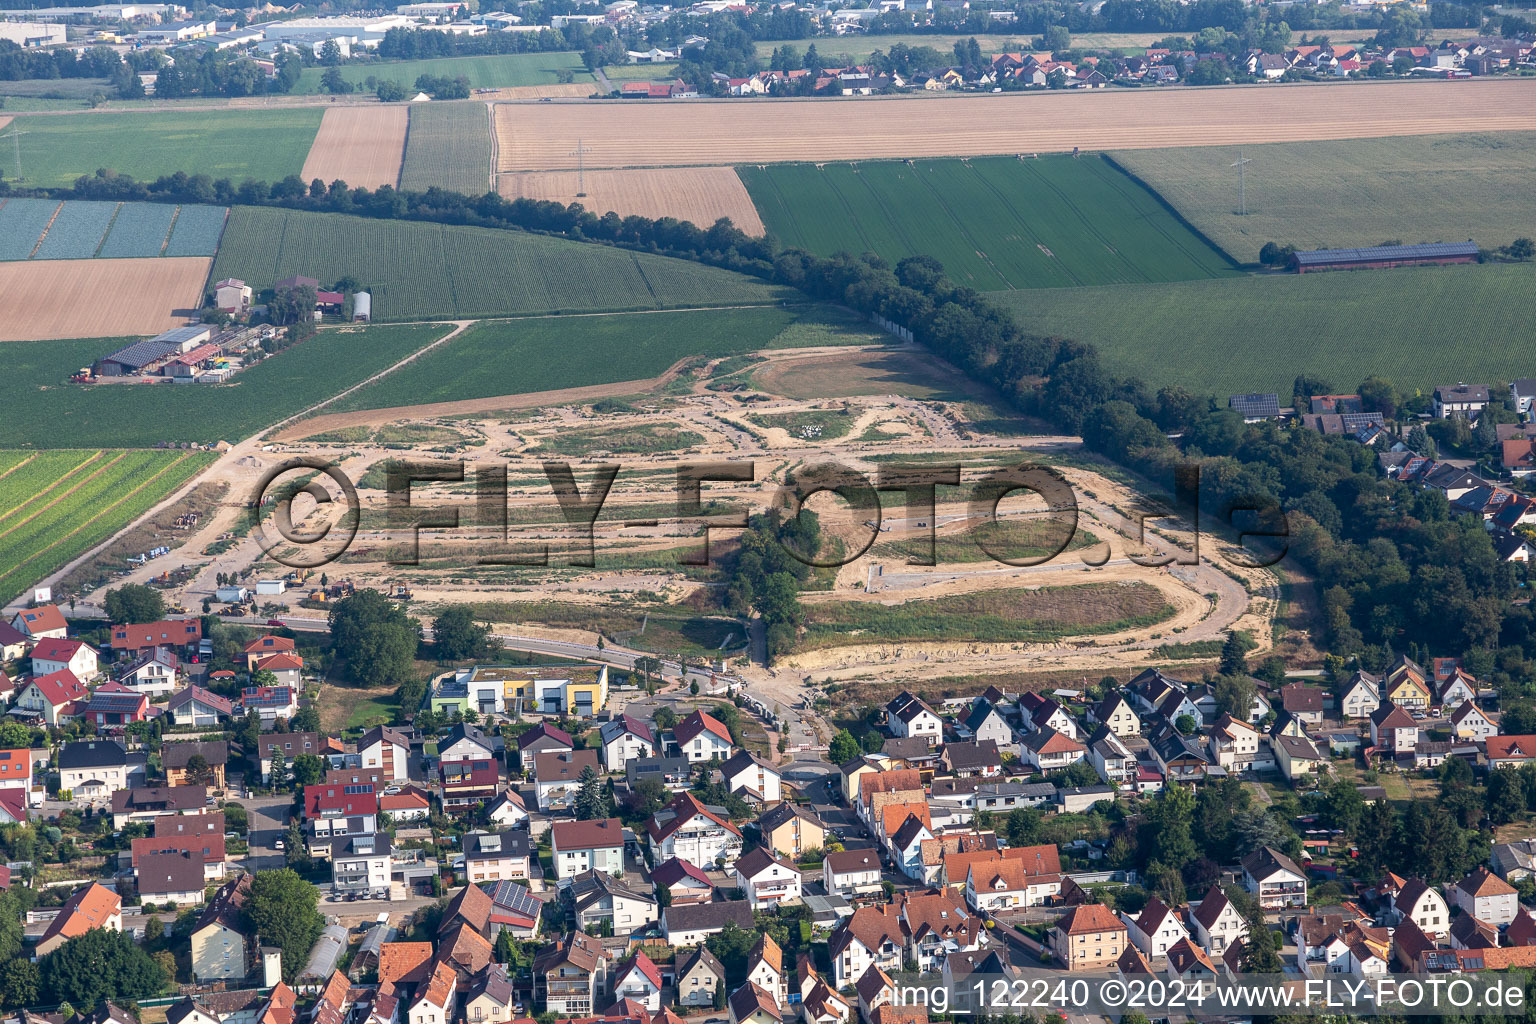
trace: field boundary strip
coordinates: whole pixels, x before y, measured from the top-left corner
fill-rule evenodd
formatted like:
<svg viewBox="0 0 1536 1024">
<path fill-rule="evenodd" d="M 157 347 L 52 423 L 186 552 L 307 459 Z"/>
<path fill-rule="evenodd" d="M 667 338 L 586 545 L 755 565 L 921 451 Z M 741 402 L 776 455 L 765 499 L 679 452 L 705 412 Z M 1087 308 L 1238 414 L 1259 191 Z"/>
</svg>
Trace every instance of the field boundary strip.
<svg viewBox="0 0 1536 1024">
<path fill-rule="evenodd" d="M 1191 225 L 1165 200 L 1134 176 L 1126 175 L 1133 189 L 1139 188 L 1160 205 L 1164 211 L 1172 213 L 1175 221 L 1183 225 L 1196 240 L 1235 268 L 1240 268 L 1232 256 Z M 1169 235 L 1165 227 L 1148 220 L 1149 225 L 1172 246 L 1189 255 L 1194 262 L 1200 262 L 1197 255 L 1189 251 L 1182 240 Z M 1134 209 L 1137 205 L 1117 176 L 1113 174 L 1106 179 L 1107 185 L 1127 199 L 1127 205 Z M 1124 174 L 1124 170 L 1106 159 L 1107 164 L 1119 174 Z"/>
<path fill-rule="evenodd" d="M 15 472 L 32 461 L 36 458 L 36 453 L 34 452 L 29 454 L 24 458 L 0 472 L 0 481 Z"/>
<path fill-rule="evenodd" d="M 114 209 L 90 258 L 97 258 L 102 251 L 124 207 L 125 203 L 119 202 Z"/>
<path fill-rule="evenodd" d="M 27 256 L 28 260 L 36 258 L 37 253 L 45 242 L 49 232 L 63 207 L 63 202 L 60 202 L 54 210 L 37 241 Z"/>
</svg>

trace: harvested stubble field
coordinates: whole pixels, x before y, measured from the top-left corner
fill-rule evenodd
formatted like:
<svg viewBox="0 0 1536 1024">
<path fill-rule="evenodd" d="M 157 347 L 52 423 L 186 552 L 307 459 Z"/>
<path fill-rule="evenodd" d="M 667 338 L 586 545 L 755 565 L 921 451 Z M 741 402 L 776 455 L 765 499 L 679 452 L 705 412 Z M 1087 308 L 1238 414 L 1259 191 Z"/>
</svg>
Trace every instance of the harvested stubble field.
<svg viewBox="0 0 1536 1024">
<path fill-rule="evenodd" d="M 0 490 L 0 603 L 9 602 L 27 585 L 50 574 L 141 515 L 214 458 L 211 454 L 173 451 L 60 451 L 51 453 L 0 453 L 0 477 L 8 485 Z"/>
<path fill-rule="evenodd" d="M 741 175 L 772 233 L 786 244 L 822 253 L 874 251 L 892 263 L 919 253 L 937 258 L 955 280 L 980 290 L 1194 279 L 1234 273 L 1227 260 L 1173 217 L 1152 193 L 1100 158 L 1049 156 L 1038 159 L 999 157 L 963 160 L 871 161 L 852 164 L 784 164 L 741 168 Z"/>
<path fill-rule="evenodd" d="M 1393 238 L 1408 243 L 1473 239 L 1485 248 L 1504 245 L 1519 237 L 1536 237 L 1536 194 L 1531 187 L 1531 167 L 1536 164 L 1536 132 L 1500 133 L 1296 143 L 1245 147 L 1245 214 L 1239 214 L 1232 148 L 1141 150 L 1113 154 L 1114 159 L 1153 188 L 1199 230 L 1241 262 L 1255 262 L 1262 245 L 1270 240 L 1307 249 L 1369 245 Z"/>
<path fill-rule="evenodd" d="M 0 437 L 8 447 L 24 448 L 124 446 L 150 447 L 163 442 L 236 442 L 277 421 L 300 412 L 395 363 L 447 333 L 450 327 L 439 324 L 375 325 L 326 330 L 235 375 L 229 384 L 185 386 L 169 383 L 75 385 L 66 382 L 70 373 L 125 345 L 128 339 L 98 338 L 0 344 L 0 380 L 6 381 L 5 400 L 0 402 Z"/>
<path fill-rule="evenodd" d="M 1107 150 L 1536 129 L 1536 81 L 1492 79 L 1484 81 L 1118 90 L 1077 90 L 1031 94 L 877 98 L 497 106 L 498 171 L 574 169 L 577 140 L 588 142 L 587 167 L 609 168 L 990 155 L 1066 151 L 1075 148 Z"/>
<path fill-rule="evenodd" d="M 306 183 L 318 178 L 328 183 L 339 179 L 351 186 L 372 189 L 385 185 L 393 187 L 398 184 L 407 130 L 408 108 L 396 105 L 382 106 L 350 106 L 327 109 L 300 176 Z"/>
<path fill-rule="evenodd" d="M 1264 275 L 1222 280 L 991 293 L 991 298 L 1010 309 L 1024 330 L 1095 343 L 1108 364 L 1155 387 L 1182 386 L 1196 393 L 1288 392 L 1298 373 L 1322 377 L 1337 391 L 1351 390 L 1368 375 L 1382 375 L 1406 393 L 1458 380 L 1510 380 L 1529 370 L 1527 353 L 1508 342 L 1527 333 L 1531 295 L 1536 294 L 1536 266 L 1504 264 Z"/>
<path fill-rule="evenodd" d="M 568 171 L 512 173 L 498 175 L 498 190 L 504 197 L 556 201 L 566 204 L 577 202 L 595 213 L 616 212 L 622 216 L 637 215 L 650 218 L 673 217 L 707 227 L 723 216 L 731 219 L 735 226 L 752 235 L 763 235 L 764 227 L 752 199 L 733 167 L 713 167 L 591 171 L 584 174 L 585 196 L 578 196 L 581 182 L 577 173 Z"/>
<path fill-rule="evenodd" d="M 199 308 L 211 261 L 205 258 L 40 260 L 0 263 L 0 341 L 12 341 L 156 334 L 184 321 L 175 311 Z M 85 296 L 96 296 L 98 301 L 86 301 Z"/>
<path fill-rule="evenodd" d="M 238 277 L 259 291 L 292 274 L 310 275 L 327 284 L 348 275 L 372 290 L 374 320 L 411 320 L 439 317 L 462 319 L 488 316 L 773 302 L 779 291 L 756 279 L 696 263 L 598 245 L 514 231 L 409 221 L 392 221 L 259 207 L 234 207 L 215 266 L 216 279 Z"/>
<path fill-rule="evenodd" d="M 480 100 L 448 103 L 413 104 L 409 109 L 409 122 L 400 174 L 400 188 L 407 190 L 424 191 L 433 186 L 472 195 L 479 195 L 490 189 L 492 140 L 488 107 Z"/>
<path fill-rule="evenodd" d="M 105 167 L 144 181 L 181 171 L 239 182 L 247 177 L 273 182 L 300 171 L 322 117 L 320 108 L 275 109 L 213 110 L 153 112 L 93 112 L 60 116 L 27 116 L 20 122 L 27 135 L 21 139 L 22 165 L 30 186 L 68 186 L 78 177 Z"/>
<path fill-rule="evenodd" d="M 805 605 L 805 633 L 796 647 L 797 651 L 882 642 L 919 641 L 1036 642 L 1120 631 L 1153 625 L 1175 613 L 1157 588 L 1141 583 L 1092 583 L 1077 586 L 997 590 L 889 605 L 871 600 L 819 601 Z"/>
</svg>

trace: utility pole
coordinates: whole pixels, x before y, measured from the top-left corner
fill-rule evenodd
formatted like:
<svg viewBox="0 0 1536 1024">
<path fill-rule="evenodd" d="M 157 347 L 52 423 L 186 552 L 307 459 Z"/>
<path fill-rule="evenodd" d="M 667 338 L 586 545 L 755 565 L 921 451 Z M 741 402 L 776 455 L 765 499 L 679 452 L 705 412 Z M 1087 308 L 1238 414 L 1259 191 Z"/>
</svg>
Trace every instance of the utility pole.
<svg viewBox="0 0 1536 1024">
<path fill-rule="evenodd" d="M 13 141 L 15 168 L 14 180 L 19 182 L 23 180 L 21 169 L 21 162 L 19 144 L 20 136 L 28 133 L 22 131 L 18 125 L 13 125 L 9 132 L 4 135 L 0 135 L 0 138 L 11 137 Z"/>
<path fill-rule="evenodd" d="M 1233 165 L 1229 165 L 1237 168 L 1239 172 L 1239 215 L 1246 215 L 1245 188 L 1245 164 L 1251 161 L 1244 157 L 1240 149 L 1238 160 Z"/>
<path fill-rule="evenodd" d="M 575 155 L 578 159 L 578 197 L 586 197 L 584 182 L 584 157 L 586 153 L 592 151 L 585 147 L 582 140 L 578 138 L 578 146 L 568 155 Z"/>
</svg>

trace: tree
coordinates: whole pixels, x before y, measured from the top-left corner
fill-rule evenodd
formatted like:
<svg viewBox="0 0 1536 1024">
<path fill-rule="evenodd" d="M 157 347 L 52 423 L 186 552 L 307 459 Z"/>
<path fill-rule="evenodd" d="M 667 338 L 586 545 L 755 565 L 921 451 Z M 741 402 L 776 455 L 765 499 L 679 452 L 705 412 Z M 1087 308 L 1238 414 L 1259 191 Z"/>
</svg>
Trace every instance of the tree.
<svg viewBox="0 0 1536 1024">
<path fill-rule="evenodd" d="M 1423 425 L 1416 424 L 1409 430 L 1405 440 L 1406 445 L 1415 453 L 1430 459 L 1438 458 L 1438 448 L 1435 442 Z"/>
<path fill-rule="evenodd" d="M 297 792 L 310 785 L 316 785 L 324 781 L 326 763 L 316 754 L 298 754 L 294 759 L 291 770 L 291 780 L 293 789 Z"/>
<path fill-rule="evenodd" d="M 491 629 L 489 625 L 477 623 L 468 607 L 460 605 L 449 608 L 433 620 L 433 642 L 439 659 L 446 661 L 466 660 L 482 656 L 488 648 Z"/>
<path fill-rule="evenodd" d="M 841 729 L 834 737 L 829 746 L 829 755 L 831 763 L 835 765 L 841 765 L 860 756 L 862 751 L 856 738 L 846 729 Z"/>
<path fill-rule="evenodd" d="M 1376 376 L 1371 376 L 1361 383 L 1358 390 L 1364 410 L 1380 412 L 1388 420 L 1395 419 L 1400 399 L 1397 391 L 1390 381 Z"/>
<path fill-rule="evenodd" d="M 289 786 L 290 778 L 285 756 L 282 750 L 274 747 L 271 753 L 271 758 L 269 776 L 269 782 L 274 791 L 281 792 L 286 790 Z"/>
<path fill-rule="evenodd" d="M 200 754 L 193 754 L 188 760 L 184 769 L 184 775 L 187 785 L 194 786 L 210 786 L 214 779 L 214 772 L 204 756 Z"/>
<path fill-rule="evenodd" d="M 311 860 L 302 823 L 296 818 L 291 821 L 285 834 L 284 849 L 284 857 L 286 866 L 297 871 L 306 870 L 311 866 Z"/>
<path fill-rule="evenodd" d="M 8 1009 L 12 1009 L 36 1004 L 39 997 L 40 983 L 39 970 L 37 965 L 24 958 L 15 958 L 5 962 L 5 966 L 0 969 L 0 1005 Z"/>
<path fill-rule="evenodd" d="M 315 289 L 307 284 L 299 287 L 288 287 L 276 289 L 271 300 L 267 304 L 267 314 L 272 323 L 279 326 L 311 321 L 316 306 L 317 298 Z M 331 68 L 326 75 L 336 74 L 339 78 L 339 72 Z"/>
<path fill-rule="evenodd" d="M 676 726 L 678 719 L 675 711 L 669 706 L 661 706 L 652 716 L 655 725 L 659 731 L 669 731 Z"/>
<path fill-rule="evenodd" d="M 1281 974 L 1284 970 L 1284 963 L 1276 946 L 1277 938 L 1276 934 L 1270 931 L 1261 919 L 1249 922 L 1249 936 L 1241 955 L 1241 966 L 1243 973 Z"/>
<path fill-rule="evenodd" d="M 327 39 L 323 45 L 319 57 L 320 63 L 327 67 L 335 67 L 341 64 L 343 57 L 338 43 L 333 39 Z"/>
<path fill-rule="evenodd" d="M 400 83 L 392 81 L 385 81 L 379 83 L 376 89 L 376 97 L 381 102 L 389 103 L 403 101 L 406 97 L 406 90 Z"/>
<path fill-rule="evenodd" d="M 1223 645 L 1218 672 L 1222 675 L 1227 676 L 1245 675 L 1247 671 L 1245 657 L 1247 645 L 1236 630 L 1229 630 Z"/>
<path fill-rule="evenodd" d="M 90 1007 L 103 1000 L 136 1001 L 153 997 L 165 988 L 164 974 L 148 953 L 127 933 L 102 929 L 91 929 L 59 946 L 39 961 L 39 979 L 41 990 L 48 1001 Z"/>
<path fill-rule="evenodd" d="M 306 704 L 290 720 L 291 729 L 295 732 L 318 732 L 320 728 L 320 719 L 318 708 L 311 704 Z"/>
<path fill-rule="evenodd" d="M 725 988 L 723 980 L 717 979 L 713 997 L 713 1009 L 718 1012 L 724 1009 L 726 997 L 725 992 Z"/>
<path fill-rule="evenodd" d="M 160 592 L 148 586 L 137 584 L 126 584 L 119 588 L 108 590 L 105 596 L 104 605 L 107 616 L 112 623 L 133 624 L 155 622 L 165 617 L 165 605 Z"/>
<path fill-rule="evenodd" d="M 1212 694 L 1220 711 L 1231 715 L 1239 721 L 1249 721 L 1257 691 L 1257 687 L 1252 678 L 1246 673 L 1227 675 L 1220 675 L 1212 682 Z"/>
<path fill-rule="evenodd" d="M 416 652 L 420 642 L 420 626 L 378 590 L 366 589 L 338 601 L 328 615 L 334 650 L 345 661 L 347 676 L 355 681 L 376 685 L 398 686 L 413 675 Z"/>
<path fill-rule="evenodd" d="M 1536 242 L 1527 237 L 1520 237 L 1505 247 L 1505 253 L 1509 258 L 1522 261 L 1529 260 L 1536 256 Z"/>
<path fill-rule="evenodd" d="M 1192 735 L 1196 727 L 1196 723 L 1193 717 L 1187 714 L 1182 714 L 1177 717 L 1174 724 L 1177 730 L 1182 734 L 1186 736 Z"/>
<path fill-rule="evenodd" d="M 577 820 L 588 820 L 605 819 L 613 815 L 613 802 L 607 791 L 606 783 L 591 766 L 582 769 L 579 781 L 579 788 L 574 801 L 574 813 Z"/>
<path fill-rule="evenodd" d="M 261 944 L 279 947 L 284 980 L 292 981 L 303 968 L 311 948 L 325 924 L 317 909 L 319 894 L 315 886 L 304 880 L 292 870 L 286 869 L 258 872 L 254 878 L 245 911 L 250 927 L 260 938 Z"/>
</svg>

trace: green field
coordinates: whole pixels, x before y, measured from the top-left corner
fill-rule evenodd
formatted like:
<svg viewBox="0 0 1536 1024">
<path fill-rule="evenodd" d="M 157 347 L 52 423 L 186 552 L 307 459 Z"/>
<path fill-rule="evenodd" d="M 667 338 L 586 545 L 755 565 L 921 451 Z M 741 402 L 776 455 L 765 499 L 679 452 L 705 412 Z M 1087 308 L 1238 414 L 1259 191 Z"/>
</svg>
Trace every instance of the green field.
<svg viewBox="0 0 1536 1024">
<path fill-rule="evenodd" d="M 39 453 L 0 452 L 0 604 L 9 602 L 27 588 L 137 518 L 215 458 L 210 453 L 179 451 L 51 451 Z"/>
<path fill-rule="evenodd" d="M 560 71 L 570 72 L 578 82 L 592 80 L 579 54 L 571 52 L 538 52 L 530 53 L 343 64 L 339 68 L 343 78 L 354 86 L 366 89 L 367 80 L 371 78 L 378 82 L 393 81 L 412 91 L 418 77 L 424 74 L 436 77 L 467 78 L 470 89 L 499 88 L 554 84 Z M 294 91 L 300 94 L 316 94 L 324 91 L 320 81 L 326 68 L 312 67 L 304 70 Z"/>
<path fill-rule="evenodd" d="M 27 133 L 20 138 L 22 172 L 27 185 L 52 187 L 71 184 L 78 177 L 105 167 L 144 181 L 180 171 L 239 181 L 250 178 L 272 182 L 300 173 L 324 111 L 315 109 L 204 110 L 192 112 L 137 113 L 94 112 L 67 116 L 26 117 L 13 123 Z M 5 176 L 14 175 L 7 152 Z"/>
<path fill-rule="evenodd" d="M 228 385 L 122 384 L 73 385 L 65 383 L 70 373 L 123 346 L 129 339 L 16 342 L 0 345 L 0 378 L 6 381 L 5 401 L 0 402 L 0 442 L 11 448 L 150 447 L 162 441 L 235 442 L 312 405 L 381 370 L 446 333 L 447 327 L 435 325 L 381 325 L 325 331 L 236 375 Z"/>
<path fill-rule="evenodd" d="M 797 322 L 822 320 L 823 310 L 815 306 L 797 311 L 776 307 L 492 321 L 478 324 L 457 338 L 328 408 L 328 412 L 475 399 L 637 380 L 658 376 L 681 359 L 698 356 L 714 357 L 775 347 L 792 347 Z"/>
<path fill-rule="evenodd" d="M 1290 392 L 1294 377 L 1304 373 L 1322 377 L 1335 391 L 1350 391 L 1367 376 L 1379 374 L 1409 393 L 1449 382 L 1510 380 L 1530 372 L 1530 358 L 1516 339 L 1526 336 L 1536 284 L 1536 265 L 1478 265 L 1253 276 L 1234 280 L 995 293 L 990 297 L 1012 310 L 1025 330 L 1095 343 L 1115 372 L 1141 377 L 1153 388 L 1175 384 L 1199 393 Z"/>
<path fill-rule="evenodd" d="M 372 292 L 375 320 L 411 320 L 438 317 L 468 318 L 511 314 L 619 310 L 771 302 L 777 291 L 755 279 L 690 262 L 515 231 L 372 219 L 254 207 L 232 209 L 211 278 L 238 277 L 259 291 L 292 274 L 318 278 L 324 285 L 350 275 Z"/>
<path fill-rule="evenodd" d="M 433 186 L 475 196 L 490 190 L 491 158 L 491 131 L 487 105 L 476 101 L 466 102 L 417 104 L 410 107 L 408 128 L 400 178 L 401 190 L 424 191 Z"/>
<path fill-rule="evenodd" d="M 1406 243 L 1473 240 L 1487 249 L 1507 244 L 1517 237 L 1536 237 L 1536 191 L 1531 188 L 1531 167 L 1536 164 L 1536 131 L 1275 144 L 1244 148 L 1246 215 L 1239 215 L 1235 148 L 1154 149 L 1114 153 L 1112 157 L 1157 191 L 1193 225 L 1240 262 L 1256 263 L 1261 246 L 1269 240 L 1306 249 L 1375 245 L 1389 239 Z"/>
<path fill-rule="evenodd" d="M 868 162 L 856 164 L 790 164 L 737 168 L 769 232 L 785 243 L 820 253 L 872 251 L 893 262 L 920 253 L 936 257 L 955 280 L 981 290 L 1033 288 L 1207 278 L 1234 272 L 1223 257 L 1177 222 L 1150 193 L 1100 159 L 1058 156 L 1032 160 L 1009 158 Z"/>
</svg>

